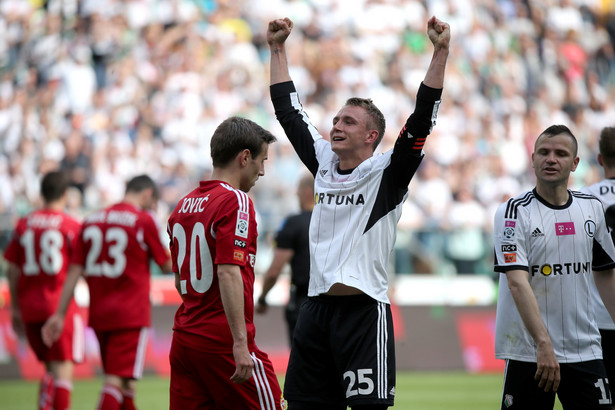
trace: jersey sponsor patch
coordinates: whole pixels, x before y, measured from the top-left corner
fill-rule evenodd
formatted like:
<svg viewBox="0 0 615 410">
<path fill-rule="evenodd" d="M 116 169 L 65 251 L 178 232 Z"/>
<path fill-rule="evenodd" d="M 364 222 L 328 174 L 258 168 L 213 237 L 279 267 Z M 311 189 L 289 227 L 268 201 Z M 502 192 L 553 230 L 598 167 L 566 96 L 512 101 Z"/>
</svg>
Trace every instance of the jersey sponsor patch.
<svg viewBox="0 0 615 410">
<path fill-rule="evenodd" d="M 233 259 L 236 261 L 243 262 L 244 260 L 244 252 L 240 251 L 234 251 L 233 255 Z"/>
<path fill-rule="evenodd" d="M 515 252 L 517 251 L 517 247 L 516 244 L 502 244 L 501 248 L 502 252 Z"/>
<path fill-rule="evenodd" d="M 240 237 L 247 238 L 248 234 L 249 222 L 249 216 L 248 212 L 238 211 L 235 235 Z"/>
<path fill-rule="evenodd" d="M 234 245 L 239 247 L 244 248 L 247 246 L 246 242 L 241 240 L 235 239 L 234 241 Z"/>
<path fill-rule="evenodd" d="M 555 223 L 555 228 L 556 234 L 557 236 L 568 235 L 574 235 L 575 231 L 574 222 L 564 222 L 562 223 Z"/>
<path fill-rule="evenodd" d="M 516 253 L 505 253 L 504 255 L 505 263 L 511 263 L 516 262 Z"/>
<path fill-rule="evenodd" d="M 256 255 L 252 254 L 249 254 L 249 262 L 251 267 L 254 268 L 255 264 L 255 261 Z"/>
</svg>

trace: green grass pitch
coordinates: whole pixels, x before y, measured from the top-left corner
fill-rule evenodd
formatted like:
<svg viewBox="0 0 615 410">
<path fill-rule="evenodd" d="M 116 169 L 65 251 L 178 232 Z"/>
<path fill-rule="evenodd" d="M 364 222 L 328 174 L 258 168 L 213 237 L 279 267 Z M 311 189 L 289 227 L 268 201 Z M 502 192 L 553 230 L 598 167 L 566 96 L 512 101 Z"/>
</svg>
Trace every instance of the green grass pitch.
<svg viewBox="0 0 615 410">
<path fill-rule="evenodd" d="M 395 408 L 401 410 L 440 410 L 445 409 L 468 410 L 498 410 L 502 386 L 503 374 L 470 374 L 462 372 L 398 372 L 397 378 Z M 4 410 L 12 410 L 35 409 L 38 386 L 36 382 L 31 382 L 12 380 L 2 380 L 0 384 L 0 408 Z M 169 379 L 155 376 L 146 376 L 138 383 L 136 404 L 139 409 L 146 410 L 168 409 L 168 397 Z M 96 408 L 99 393 L 102 383 L 102 378 L 75 381 L 72 402 L 72 408 L 76 410 L 90 410 Z M 562 409 L 560 403 L 556 400 L 555 409 Z"/>
</svg>

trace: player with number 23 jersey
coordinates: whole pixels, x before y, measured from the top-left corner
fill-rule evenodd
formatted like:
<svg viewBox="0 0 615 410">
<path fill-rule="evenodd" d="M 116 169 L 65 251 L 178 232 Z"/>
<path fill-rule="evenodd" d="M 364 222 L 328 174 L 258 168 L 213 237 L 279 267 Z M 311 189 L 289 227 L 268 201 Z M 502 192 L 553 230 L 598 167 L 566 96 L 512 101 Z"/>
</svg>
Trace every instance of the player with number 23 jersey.
<svg viewBox="0 0 615 410">
<path fill-rule="evenodd" d="M 87 217 L 77 244 L 77 251 L 70 262 L 84 267 L 90 295 L 89 325 L 96 330 L 115 330 L 125 328 L 149 327 L 151 322 L 151 311 L 149 294 L 150 288 L 150 257 L 161 267 L 170 258 L 161 240 L 157 224 L 148 212 L 124 201 Z"/>
</svg>

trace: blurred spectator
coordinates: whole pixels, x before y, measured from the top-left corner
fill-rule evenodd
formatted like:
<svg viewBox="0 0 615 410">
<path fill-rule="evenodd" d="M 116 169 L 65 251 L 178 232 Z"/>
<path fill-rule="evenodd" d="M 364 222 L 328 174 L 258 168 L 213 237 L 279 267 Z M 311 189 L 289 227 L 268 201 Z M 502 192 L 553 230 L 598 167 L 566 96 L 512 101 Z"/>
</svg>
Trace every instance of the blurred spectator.
<svg viewBox="0 0 615 410">
<path fill-rule="evenodd" d="M 444 222 L 449 230 L 445 246 L 446 255 L 452 260 L 457 273 L 466 274 L 482 273 L 481 261 L 489 250 L 487 244 L 485 229 L 487 225 L 487 215 L 483 206 L 476 200 L 472 191 L 467 185 L 461 185 L 456 193 L 455 198 L 447 212 L 447 218 Z"/>
</svg>

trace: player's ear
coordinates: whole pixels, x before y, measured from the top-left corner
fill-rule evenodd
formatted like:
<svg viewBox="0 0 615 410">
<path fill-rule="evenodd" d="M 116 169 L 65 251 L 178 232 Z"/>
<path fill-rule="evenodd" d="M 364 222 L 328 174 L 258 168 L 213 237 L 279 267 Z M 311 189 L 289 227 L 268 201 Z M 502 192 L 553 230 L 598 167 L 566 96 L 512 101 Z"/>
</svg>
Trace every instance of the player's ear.
<svg viewBox="0 0 615 410">
<path fill-rule="evenodd" d="M 379 135 L 379 133 L 378 131 L 374 129 L 375 130 L 370 130 L 366 139 L 366 143 L 367 143 L 370 145 L 374 143 L 377 139 Z"/>
<path fill-rule="evenodd" d="M 239 164 L 243 167 L 245 167 L 248 163 L 251 157 L 251 153 L 249 149 L 244 149 L 238 154 L 238 158 Z"/>
<path fill-rule="evenodd" d="M 571 168 L 571 172 L 574 172 L 579 164 L 580 159 L 577 155 L 573 161 L 572 167 Z"/>
<path fill-rule="evenodd" d="M 154 188 L 149 187 L 151 188 L 146 188 L 141 191 L 141 207 L 145 208 L 149 208 L 151 205 L 153 201 L 154 193 Z"/>
</svg>

